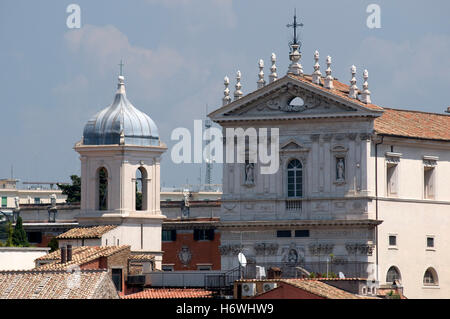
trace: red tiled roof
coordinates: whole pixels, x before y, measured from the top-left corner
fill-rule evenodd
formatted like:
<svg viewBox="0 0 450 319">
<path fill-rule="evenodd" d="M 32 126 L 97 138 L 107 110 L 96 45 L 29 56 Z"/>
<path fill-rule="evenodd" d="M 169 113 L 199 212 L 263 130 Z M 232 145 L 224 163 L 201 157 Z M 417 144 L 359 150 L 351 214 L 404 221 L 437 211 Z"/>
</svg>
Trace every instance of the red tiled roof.
<svg viewBox="0 0 450 319">
<path fill-rule="evenodd" d="M 112 225 L 101 225 L 103 226 L 83 227 L 78 227 L 71 229 L 65 233 L 61 234 L 56 237 L 58 239 L 88 239 L 101 238 L 103 234 L 104 234 L 117 227 L 118 226 Z"/>
<path fill-rule="evenodd" d="M 383 110 L 383 108 L 374 104 L 366 104 L 356 99 L 348 97 L 349 90 L 349 86 L 335 79 L 333 81 L 334 89 L 328 89 L 324 87 L 324 80 L 322 77 L 320 80 L 322 85 L 318 85 L 312 82 L 312 76 L 308 75 L 298 76 L 299 75 L 288 74 L 287 76 L 291 77 L 295 79 L 313 86 L 322 90 L 323 91 L 329 92 L 347 100 L 358 104 L 363 107 L 378 111 Z"/>
<path fill-rule="evenodd" d="M 108 257 L 122 251 L 127 249 L 130 250 L 130 245 L 123 245 L 121 246 L 92 246 L 74 247 L 72 251 L 72 261 L 67 262 L 63 264 L 60 262 L 61 258 L 61 251 L 60 249 L 44 256 L 37 258 L 36 261 L 51 261 L 48 263 L 46 263 L 34 269 L 37 270 L 63 270 L 68 269 L 69 266 L 78 265 L 82 265 L 101 257 Z"/>
<path fill-rule="evenodd" d="M 237 281 L 239 282 L 272 282 L 285 283 L 308 292 L 315 295 L 330 299 L 371 299 L 375 297 L 362 296 L 356 295 L 335 287 L 322 282 L 325 278 L 315 279 L 306 278 L 304 279 L 268 279 L 264 280 L 254 279 L 245 279 Z M 271 292 L 269 291 L 260 294 L 257 296 L 262 296 L 265 294 Z M 359 280 L 354 278 L 353 278 L 347 280 Z"/>
<path fill-rule="evenodd" d="M 212 298 L 213 292 L 208 290 L 200 289 L 161 289 L 154 288 L 150 289 L 147 289 L 143 291 L 128 295 L 120 297 L 126 299 L 168 299 L 191 298 Z"/>
<path fill-rule="evenodd" d="M 144 254 L 131 254 L 128 258 L 128 260 L 133 261 L 152 261 L 156 258 L 155 257 L 154 255 Z"/>
<path fill-rule="evenodd" d="M 384 112 L 382 116 L 375 119 L 374 127 L 376 132 L 380 134 L 426 139 L 441 140 L 450 140 L 450 115 L 415 111 L 384 108 Z"/>
</svg>

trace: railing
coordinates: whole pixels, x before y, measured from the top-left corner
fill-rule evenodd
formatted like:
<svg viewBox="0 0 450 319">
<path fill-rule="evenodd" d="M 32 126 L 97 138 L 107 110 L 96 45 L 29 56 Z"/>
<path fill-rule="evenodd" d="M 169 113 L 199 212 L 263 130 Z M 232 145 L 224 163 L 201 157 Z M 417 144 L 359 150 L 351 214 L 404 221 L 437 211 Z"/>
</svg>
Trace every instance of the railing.
<svg viewBox="0 0 450 319">
<path fill-rule="evenodd" d="M 320 261 L 316 262 L 284 263 L 249 263 L 244 267 L 237 267 L 227 271 L 184 271 L 162 272 L 153 272 L 149 273 L 153 287 L 169 287 L 204 288 L 219 291 L 223 294 L 232 294 L 232 286 L 235 281 L 241 279 L 259 279 L 257 272 L 257 266 L 264 267 L 266 278 L 268 277 L 270 268 L 276 267 L 281 271 L 279 274 L 281 278 L 285 278 L 326 277 L 328 272 L 328 277 L 332 277 L 339 276 L 339 271 L 347 278 L 368 278 L 372 271 L 373 263 L 365 262 L 344 262 L 346 261 L 332 262 Z M 311 274 L 309 277 L 306 272 Z"/>
<path fill-rule="evenodd" d="M 247 265 L 243 270 L 243 277 L 248 279 L 257 278 L 257 266 L 264 267 L 265 272 L 267 277 L 270 268 L 279 268 L 281 272 L 281 278 L 325 277 L 327 276 L 327 272 L 329 277 L 338 276 L 340 272 L 347 278 L 368 278 L 372 273 L 373 267 L 373 263 L 367 262 L 355 262 L 341 261 L 333 262 L 319 261 L 317 262 L 283 263 L 248 263 Z M 309 277 L 306 272 L 311 273 Z"/>
<path fill-rule="evenodd" d="M 285 203 L 287 212 L 288 211 L 301 211 L 302 209 L 302 200 L 294 199 L 290 199 L 292 200 L 286 200 Z"/>
</svg>

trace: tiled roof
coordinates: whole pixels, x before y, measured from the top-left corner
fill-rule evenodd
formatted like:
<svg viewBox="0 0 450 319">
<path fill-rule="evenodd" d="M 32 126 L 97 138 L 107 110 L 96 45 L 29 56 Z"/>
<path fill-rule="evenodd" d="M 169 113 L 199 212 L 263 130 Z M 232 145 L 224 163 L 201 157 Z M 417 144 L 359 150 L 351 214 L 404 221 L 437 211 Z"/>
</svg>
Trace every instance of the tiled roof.
<svg viewBox="0 0 450 319">
<path fill-rule="evenodd" d="M 309 75 L 298 76 L 298 75 L 289 74 L 288 76 L 300 81 L 306 83 L 322 90 L 323 91 L 329 92 L 354 103 L 358 104 L 363 107 L 379 111 L 383 110 L 383 108 L 374 104 L 366 104 L 356 99 L 348 97 L 349 90 L 349 86 L 335 79 L 333 81 L 334 89 L 328 89 L 324 87 L 324 80 L 325 79 L 321 78 L 321 85 L 318 85 L 312 82 L 312 77 Z"/>
<path fill-rule="evenodd" d="M 65 271 L 42 271 L 30 270 L 28 271 L 0 271 L 0 299 L 86 299 L 95 298 L 101 293 L 98 289 L 102 289 L 101 285 L 104 280 L 110 280 L 107 270 L 80 270 L 75 278 L 72 273 Z"/>
<path fill-rule="evenodd" d="M 285 279 L 281 281 L 304 290 L 316 295 L 330 299 L 360 299 L 361 297 L 355 295 L 327 284 L 323 282 L 318 280 L 302 279 Z"/>
<path fill-rule="evenodd" d="M 73 247 L 72 254 L 72 261 L 67 262 L 63 264 L 60 262 L 61 258 L 61 250 L 59 249 L 47 255 L 37 258 L 36 261 L 46 262 L 47 261 L 51 261 L 48 263 L 46 263 L 34 269 L 41 270 L 64 270 L 71 266 L 78 265 L 82 265 L 101 257 L 108 257 L 112 255 L 127 249 L 130 250 L 130 246 L 126 245 L 121 246 L 93 246 Z"/>
<path fill-rule="evenodd" d="M 112 225 L 102 225 L 104 226 L 82 227 L 78 227 L 71 229 L 65 233 L 61 234 L 56 237 L 58 239 L 90 239 L 101 238 L 103 234 L 104 234 L 117 227 L 118 226 Z"/>
<path fill-rule="evenodd" d="M 323 282 L 319 279 L 276 279 L 260 280 L 256 279 L 250 280 L 246 279 L 237 281 L 240 282 L 282 282 L 303 290 L 315 295 L 329 299 L 365 299 L 367 298 L 372 299 L 371 297 L 359 296 L 345 291 L 327 284 Z M 269 292 L 269 291 L 259 294 L 261 296 Z"/>
<path fill-rule="evenodd" d="M 132 254 L 128 259 L 128 260 L 137 261 L 152 261 L 156 258 L 155 257 L 154 255 L 144 254 Z"/>
<path fill-rule="evenodd" d="M 376 132 L 380 134 L 426 139 L 441 140 L 450 140 L 450 115 L 415 111 L 384 108 L 384 114 L 380 117 L 375 119 L 374 127 Z"/>
<path fill-rule="evenodd" d="M 212 298 L 213 292 L 208 290 L 200 289 L 159 289 L 153 288 L 151 289 L 147 289 L 143 291 L 128 295 L 120 297 L 126 299 L 168 299 L 191 298 Z"/>
</svg>

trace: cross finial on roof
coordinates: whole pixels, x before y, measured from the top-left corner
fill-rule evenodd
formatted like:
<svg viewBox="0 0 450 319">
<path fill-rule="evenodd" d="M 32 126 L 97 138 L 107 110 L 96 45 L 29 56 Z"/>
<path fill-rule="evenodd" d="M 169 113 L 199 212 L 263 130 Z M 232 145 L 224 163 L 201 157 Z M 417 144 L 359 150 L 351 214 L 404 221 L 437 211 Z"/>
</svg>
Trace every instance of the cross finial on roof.
<svg viewBox="0 0 450 319">
<path fill-rule="evenodd" d="M 124 63 L 123 65 L 122 58 L 119 65 L 120 67 L 120 74 L 118 75 L 123 76 L 123 69 Z"/>
<path fill-rule="evenodd" d="M 292 24 L 287 24 L 288 29 L 289 28 L 293 28 L 293 41 L 289 44 L 292 45 L 296 45 L 300 44 L 301 45 L 298 40 L 297 33 L 297 28 L 299 27 L 303 27 L 303 23 L 297 23 L 296 10 L 295 8 L 294 10 L 294 20 Z"/>
</svg>

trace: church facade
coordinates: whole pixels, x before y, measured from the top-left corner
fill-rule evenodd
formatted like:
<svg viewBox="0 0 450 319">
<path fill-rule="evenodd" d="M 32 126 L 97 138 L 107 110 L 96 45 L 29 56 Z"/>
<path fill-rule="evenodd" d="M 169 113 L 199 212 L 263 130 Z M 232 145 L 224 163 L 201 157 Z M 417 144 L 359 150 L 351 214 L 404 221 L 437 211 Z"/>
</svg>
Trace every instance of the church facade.
<svg viewBox="0 0 450 319">
<path fill-rule="evenodd" d="M 327 58 L 326 76 L 321 76 L 318 51 L 314 56 L 315 62 L 313 75 L 304 75 L 300 61 L 301 54 L 294 42 L 290 56 L 291 64 L 286 75 L 278 78 L 273 54 L 270 81 L 266 84 L 261 61 L 257 90 L 246 95 L 242 95 L 239 71 L 233 101 L 230 97 L 227 77 L 222 107 L 208 115 L 224 129 L 241 127 L 246 133 L 248 128 L 279 128 L 279 170 L 274 174 L 261 174 L 261 163 L 223 163 L 223 193 L 220 224 L 222 269 L 233 269 L 239 266 L 237 255 L 240 251 L 247 257 L 247 272 L 250 266 L 279 267 L 284 271 L 321 274 L 326 272 L 347 277 L 360 277 L 372 279 L 379 283 L 379 288 L 401 286 L 406 296 L 412 298 L 444 298 L 450 296 L 450 253 L 448 248 L 450 217 L 450 188 L 447 181 L 450 176 L 450 115 L 389 109 L 373 104 L 368 86 L 368 72 L 364 71 L 364 83 L 360 91 L 356 85 L 356 68 L 352 66 L 350 85 L 339 82 L 331 74 L 331 57 Z"/>
</svg>

